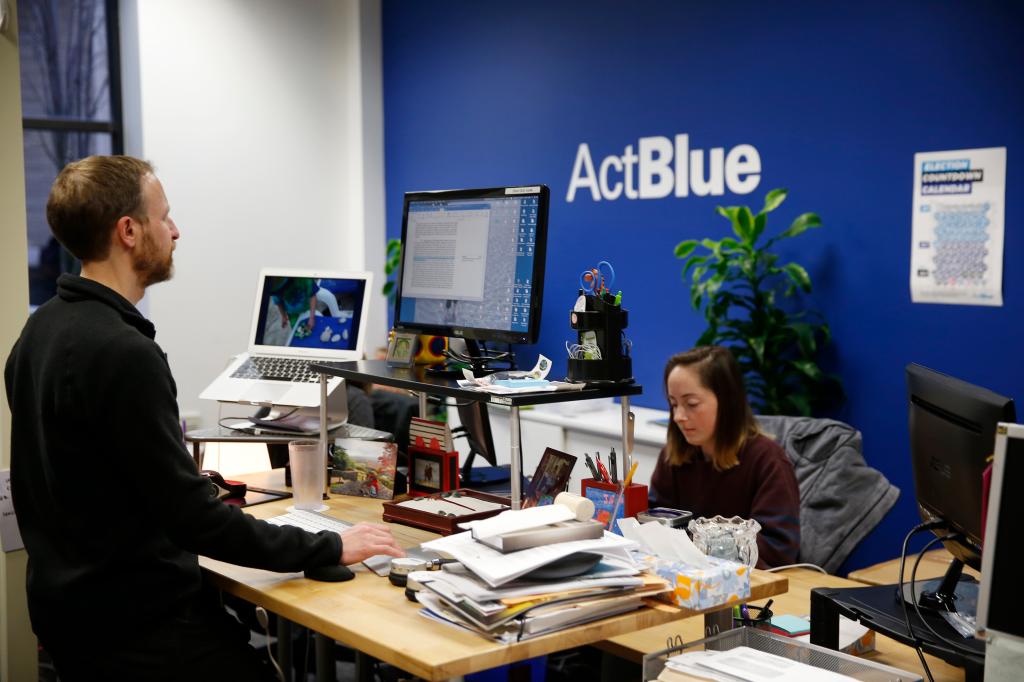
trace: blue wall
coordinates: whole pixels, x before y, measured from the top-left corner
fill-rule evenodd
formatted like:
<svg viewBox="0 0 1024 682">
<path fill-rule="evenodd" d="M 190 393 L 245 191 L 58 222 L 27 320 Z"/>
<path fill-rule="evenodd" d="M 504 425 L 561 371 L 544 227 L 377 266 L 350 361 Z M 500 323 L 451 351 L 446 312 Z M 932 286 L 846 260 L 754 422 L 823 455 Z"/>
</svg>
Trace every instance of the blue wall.
<svg viewBox="0 0 1024 682">
<path fill-rule="evenodd" d="M 806 304 L 825 313 L 835 333 L 826 366 L 843 377 L 849 400 L 835 416 L 863 430 L 867 460 L 904 491 L 896 508 L 846 563 L 849 569 L 897 556 L 902 536 L 916 520 L 909 460 L 903 366 L 913 360 L 1024 401 L 1024 364 L 1019 359 L 1024 271 L 1014 265 L 1022 243 L 1015 228 L 1024 187 L 1017 154 L 1024 136 L 1024 44 L 1018 39 L 1024 16 L 1021 3 L 968 2 L 761 3 L 568 1 L 414 3 L 390 0 L 383 3 L 384 87 L 388 234 L 398 236 L 404 191 L 541 182 L 551 186 L 552 200 L 541 343 L 522 360 L 532 364 L 536 349 L 556 360 L 555 373 L 564 373 L 564 340 L 573 336 L 567 322 L 581 269 L 605 258 L 614 262 L 630 318 L 637 377 L 646 389 L 637 404 L 664 407 L 660 376 L 666 356 L 691 346 L 704 327 L 690 306 L 673 248 L 681 239 L 725 236 L 729 225 L 713 211 L 717 205 L 749 204 L 758 209 L 767 190 L 789 187 L 789 200 L 771 216 L 769 232 L 806 210 L 820 213 L 826 227 L 793 240 L 784 255 L 806 265 L 816 285 Z M 909 276 L 912 164 L 914 152 L 998 146 L 1008 147 L 1003 308 L 910 304 Z M 762 181 L 752 194 L 594 202 L 585 189 L 569 204 L 566 195 L 579 143 L 588 142 L 595 163 L 646 136 L 673 136 L 688 133 L 692 149 L 752 144 L 761 155 Z"/>
</svg>

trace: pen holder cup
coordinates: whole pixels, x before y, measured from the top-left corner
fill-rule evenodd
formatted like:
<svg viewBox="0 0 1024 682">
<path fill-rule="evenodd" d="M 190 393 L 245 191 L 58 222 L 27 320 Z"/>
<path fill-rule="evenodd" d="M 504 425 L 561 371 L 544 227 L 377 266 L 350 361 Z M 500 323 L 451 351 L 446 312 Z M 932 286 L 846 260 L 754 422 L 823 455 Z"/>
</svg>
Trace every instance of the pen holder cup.
<svg viewBox="0 0 1024 682">
<path fill-rule="evenodd" d="M 579 345 L 583 346 L 590 340 L 597 345 L 601 353 L 601 359 L 568 358 L 567 379 L 577 382 L 633 382 L 632 364 L 624 331 L 628 324 L 628 310 L 597 295 L 585 295 L 586 309 L 570 311 L 570 326 L 577 331 Z"/>
<path fill-rule="evenodd" d="M 621 534 L 615 522 L 609 529 L 609 522 L 615 512 L 615 519 L 633 517 L 638 513 L 648 508 L 648 486 L 640 484 L 630 484 L 624 491 L 619 509 L 615 511 L 616 502 L 621 488 L 620 484 L 608 483 L 591 478 L 581 480 L 581 495 L 594 503 L 596 510 L 594 519 L 604 524 L 606 528 L 617 534 Z"/>
</svg>

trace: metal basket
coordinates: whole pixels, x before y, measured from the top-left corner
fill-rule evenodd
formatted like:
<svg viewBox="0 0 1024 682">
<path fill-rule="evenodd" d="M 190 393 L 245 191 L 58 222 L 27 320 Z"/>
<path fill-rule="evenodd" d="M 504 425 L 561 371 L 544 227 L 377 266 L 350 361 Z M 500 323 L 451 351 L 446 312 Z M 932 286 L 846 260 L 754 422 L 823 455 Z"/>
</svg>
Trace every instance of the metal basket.
<svg viewBox="0 0 1024 682">
<path fill-rule="evenodd" d="M 741 627 L 685 644 L 678 637 L 675 644 L 664 650 L 645 655 L 643 661 L 643 681 L 656 680 L 664 668 L 668 658 L 680 653 L 707 649 L 723 651 L 742 646 L 772 654 L 868 682 L 920 682 L 923 678 L 918 674 L 854 657 L 840 652 L 750 627 Z"/>
</svg>

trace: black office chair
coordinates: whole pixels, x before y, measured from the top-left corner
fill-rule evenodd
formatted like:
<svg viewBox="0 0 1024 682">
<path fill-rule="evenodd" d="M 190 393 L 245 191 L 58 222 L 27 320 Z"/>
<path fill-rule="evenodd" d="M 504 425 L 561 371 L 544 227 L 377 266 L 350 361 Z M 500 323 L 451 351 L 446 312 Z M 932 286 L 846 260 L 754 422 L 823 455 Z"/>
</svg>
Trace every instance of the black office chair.
<svg viewBox="0 0 1024 682">
<path fill-rule="evenodd" d="M 452 430 L 453 438 L 465 437 L 470 452 L 462 466 L 461 478 L 463 487 L 480 488 L 507 484 L 510 480 L 510 471 L 508 466 L 498 466 L 486 403 L 476 401 L 457 405 L 461 425 Z M 490 466 L 473 468 L 473 462 L 478 455 L 488 462 Z"/>
</svg>

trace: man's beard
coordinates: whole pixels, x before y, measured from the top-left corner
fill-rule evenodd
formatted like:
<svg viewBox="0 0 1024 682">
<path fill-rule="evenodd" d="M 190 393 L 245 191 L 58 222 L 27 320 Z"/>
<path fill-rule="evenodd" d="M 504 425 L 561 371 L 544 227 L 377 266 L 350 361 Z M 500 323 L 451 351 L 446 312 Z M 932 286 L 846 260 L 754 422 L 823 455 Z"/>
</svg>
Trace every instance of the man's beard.
<svg viewBox="0 0 1024 682">
<path fill-rule="evenodd" d="M 147 228 L 143 230 L 141 249 L 133 258 L 133 268 L 140 278 L 143 287 L 148 287 L 154 284 L 169 280 L 173 275 L 173 246 L 164 259 L 161 258 L 156 245 Z"/>
</svg>

